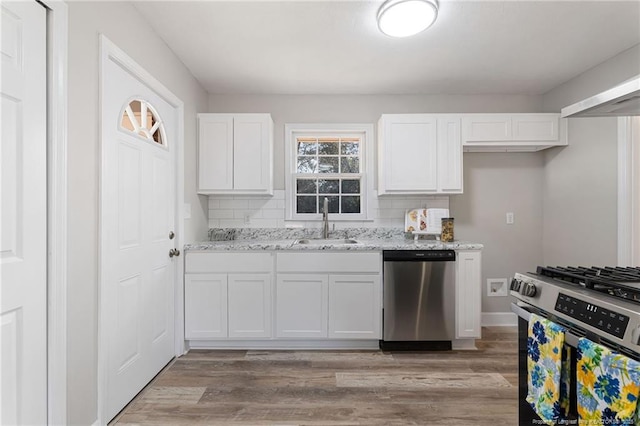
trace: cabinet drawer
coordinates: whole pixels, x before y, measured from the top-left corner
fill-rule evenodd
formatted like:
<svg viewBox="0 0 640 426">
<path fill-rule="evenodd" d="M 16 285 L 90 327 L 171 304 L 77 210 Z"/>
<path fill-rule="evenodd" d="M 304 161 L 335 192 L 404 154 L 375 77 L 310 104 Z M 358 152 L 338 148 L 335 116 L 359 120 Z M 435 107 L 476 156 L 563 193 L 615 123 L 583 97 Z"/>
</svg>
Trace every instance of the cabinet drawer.
<svg viewBox="0 0 640 426">
<path fill-rule="evenodd" d="M 462 120 L 462 134 L 463 142 L 507 141 L 512 139 L 512 125 L 511 116 L 499 114 L 489 114 L 487 115 L 472 115 L 464 116 Z"/>
<path fill-rule="evenodd" d="M 382 265 L 381 256 L 379 252 L 349 252 L 351 253 L 339 252 L 324 253 L 314 252 L 301 253 L 293 252 L 276 253 L 276 266 L 277 272 L 302 272 L 306 273 L 319 272 L 332 273 L 330 272 L 347 273 L 355 272 L 366 273 L 379 273 Z"/>
<path fill-rule="evenodd" d="M 549 115 L 543 114 L 534 114 L 528 115 L 522 114 L 513 116 L 512 124 L 514 140 L 519 141 L 557 141 L 559 138 L 559 118 L 554 114 Z"/>
<path fill-rule="evenodd" d="M 193 253 L 187 253 L 185 261 L 185 273 L 213 273 L 217 272 L 230 273 L 238 272 L 242 273 L 261 272 L 272 272 L 273 268 L 272 253 L 259 253 L 217 252 L 213 253 L 209 252 L 195 252 Z"/>
</svg>

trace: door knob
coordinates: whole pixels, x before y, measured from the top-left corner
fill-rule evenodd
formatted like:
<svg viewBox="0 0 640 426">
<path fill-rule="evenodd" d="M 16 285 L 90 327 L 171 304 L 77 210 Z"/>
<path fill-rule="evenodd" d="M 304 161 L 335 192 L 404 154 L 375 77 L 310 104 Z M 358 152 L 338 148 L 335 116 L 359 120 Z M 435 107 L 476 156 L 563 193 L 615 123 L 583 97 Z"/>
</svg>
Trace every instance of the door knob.
<svg viewBox="0 0 640 426">
<path fill-rule="evenodd" d="M 180 251 L 177 249 L 174 248 L 169 251 L 169 257 L 171 258 L 175 256 L 179 256 L 180 255 Z"/>
<path fill-rule="evenodd" d="M 169 234 L 169 239 L 174 239 L 175 235 L 176 234 L 172 231 L 170 231 Z"/>
</svg>

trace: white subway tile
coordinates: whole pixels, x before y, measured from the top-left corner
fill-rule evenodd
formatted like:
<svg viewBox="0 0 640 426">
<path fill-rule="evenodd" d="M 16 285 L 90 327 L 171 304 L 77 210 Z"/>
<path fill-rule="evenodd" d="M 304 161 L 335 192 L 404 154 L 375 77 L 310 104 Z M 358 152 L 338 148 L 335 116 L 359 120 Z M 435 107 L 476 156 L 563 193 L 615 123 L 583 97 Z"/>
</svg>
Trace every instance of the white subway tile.
<svg viewBox="0 0 640 426">
<path fill-rule="evenodd" d="M 234 210 L 234 218 L 236 219 L 240 219 L 244 220 L 245 216 L 249 215 L 251 219 L 256 218 L 262 218 L 262 212 L 261 210 L 241 209 L 236 209 L 238 210 Z"/>
<path fill-rule="evenodd" d="M 378 204 L 379 208 L 383 209 L 386 208 L 392 208 L 393 206 L 393 200 L 388 198 L 379 198 L 378 200 Z"/>
<path fill-rule="evenodd" d="M 209 212 L 210 213 L 209 217 L 215 219 L 233 219 L 234 217 L 234 210 L 228 209 L 214 209 Z"/>
<path fill-rule="evenodd" d="M 257 199 L 249 200 L 249 208 L 256 209 L 261 209 L 265 208 L 269 209 L 278 208 L 278 200 L 271 199 L 264 199 L 260 198 L 262 199 Z"/>
<path fill-rule="evenodd" d="M 378 209 L 377 218 L 382 219 L 403 219 L 404 217 L 405 211 L 402 209 Z"/>
<path fill-rule="evenodd" d="M 274 228 L 278 227 L 278 221 L 275 219 L 252 219 L 250 223 L 251 228 L 252 227 Z"/>
<path fill-rule="evenodd" d="M 285 213 L 283 209 L 263 209 L 262 211 L 261 209 L 262 215 L 262 217 L 266 219 L 284 219 Z"/>
<path fill-rule="evenodd" d="M 249 207 L 249 201 L 245 199 L 235 199 L 231 200 L 220 200 L 220 208 L 223 209 L 248 209 Z"/>
<path fill-rule="evenodd" d="M 246 226 L 243 221 L 244 220 L 234 219 L 221 219 L 219 223 L 219 227 L 224 228 L 237 228 L 244 227 Z"/>
<path fill-rule="evenodd" d="M 215 208 L 219 208 L 220 206 L 219 199 L 214 198 L 210 196 L 208 198 L 208 205 L 209 209 Z"/>
</svg>

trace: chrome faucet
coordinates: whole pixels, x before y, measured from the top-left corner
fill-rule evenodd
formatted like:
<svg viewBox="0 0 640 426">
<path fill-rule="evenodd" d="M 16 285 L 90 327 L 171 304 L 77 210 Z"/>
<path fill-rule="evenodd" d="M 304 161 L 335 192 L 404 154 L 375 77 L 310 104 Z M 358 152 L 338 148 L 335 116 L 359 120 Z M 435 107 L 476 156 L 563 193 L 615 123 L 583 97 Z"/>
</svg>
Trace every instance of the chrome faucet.
<svg viewBox="0 0 640 426">
<path fill-rule="evenodd" d="M 328 198 L 326 197 L 324 198 L 323 207 L 323 230 L 322 235 L 323 239 L 328 239 L 329 234 L 328 207 Z"/>
</svg>

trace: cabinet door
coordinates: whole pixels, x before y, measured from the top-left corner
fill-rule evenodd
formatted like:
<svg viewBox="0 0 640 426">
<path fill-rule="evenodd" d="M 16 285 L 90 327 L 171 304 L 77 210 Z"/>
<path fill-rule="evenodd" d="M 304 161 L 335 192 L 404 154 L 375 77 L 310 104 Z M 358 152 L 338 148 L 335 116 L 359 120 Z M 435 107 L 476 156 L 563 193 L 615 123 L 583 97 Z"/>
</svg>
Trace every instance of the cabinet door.
<svg viewBox="0 0 640 426">
<path fill-rule="evenodd" d="M 372 339 L 378 339 L 382 338 L 381 329 L 381 318 L 382 314 L 381 297 L 382 290 L 380 276 L 376 275 L 329 275 L 329 323 L 328 334 L 329 338 L 339 338 L 355 339 L 359 338 Z"/>
<path fill-rule="evenodd" d="M 185 339 L 202 340 L 221 338 L 227 337 L 227 274 L 185 274 Z"/>
<path fill-rule="evenodd" d="M 235 191 L 248 192 L 271 192 L 272 172 L 271 146 L 272 142 L 272 122 L 269 114 L 241 114 L 234 116 L 233 179 Z"/>
<path fill-rule="evenodd" d="M 481 337 L 481 253 L 478 251 L 460 251 L 458 255 L 456 262 L 456 338 L 477 338 Z"/>
<path fill-rule="evenodd" d="M 292 337 L 327 338 L 327 321 L 328 310 L 327 306 L 328 290 L 328 275 L 318 274 L 279 274 L 277 278 L 276 291 L 276 311 L 277 337 Z"/>
<path fill-rule="evenodd" d="M 436 119 L 432 116 L 421 114 L 393 114 L 382 116 L 380 130 L 382 137 L 380 141 L 379 162 L 379 193 L 428 193 L 437 191 L 437 142 Z"/>
<path fill-rule="evenodd" d="M 512 124 L 511 115 L 507 114 L 474 114 L 463 116 L 462 120 L 463 130 L 462 138 L 464 142 L 477 142 L 506 141 L 513 140 L 512 131 Z"/>
<path fill-rule="evenodd" d="M 228 274 L 228 336 L 248 338 L 271 337 L 271 274 Z"/>
<path fill-rule="evenodd" d="M 463 193 L 463 165 L 462 144 L 460 132 L 460 123 L 461 121 L 459 117 L 439 117 L 437 122 L 438 176 L 438 191 L 445 193 Z"/>
<path fill-rule="evenodd" d="M 513 116 L 513 139 L 516 141 L 557 141 L 559 138 L 559 118 L 557 114 L 518 114 Z"/>
<path fill-rule="evenodd" d="M 214 191 L 230 191 L 233 187 L 233 116 L 229 114 L 198 114 L 198 191 L 206 193 Z"/>
</svg>

